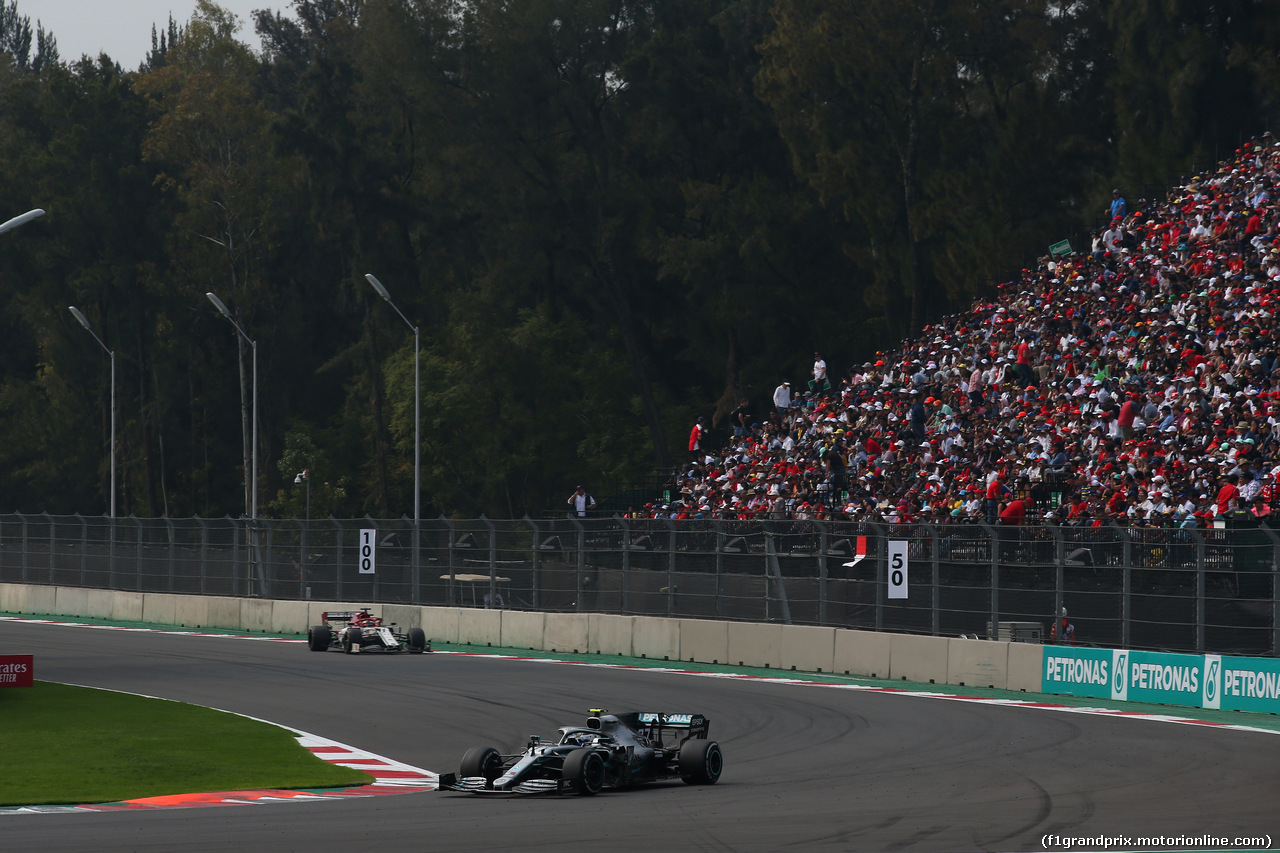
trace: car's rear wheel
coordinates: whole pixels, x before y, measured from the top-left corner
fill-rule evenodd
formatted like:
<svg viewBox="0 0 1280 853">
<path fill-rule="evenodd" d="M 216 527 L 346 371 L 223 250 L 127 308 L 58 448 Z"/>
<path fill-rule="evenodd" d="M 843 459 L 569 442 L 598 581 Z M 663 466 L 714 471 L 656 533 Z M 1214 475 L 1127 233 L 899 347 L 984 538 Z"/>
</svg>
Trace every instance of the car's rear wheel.
<svg viewBox="0 0 1280 853">
<path fill-rule="evenodd" d="M 316 652 L 321 652 L 325 651 L 329 648 L 332 636 L 331 629 L 326 625 L 317 625 L 310 628 L 308 632 L 308 644 L 311 651 Z"/>
<path fill-rule="evenodd" d="M 427 647 L 427 642 L 424 630 L 420 628 L 412 628 L 408 631 L 407 638 L 407 645 L 410 653 L 419 654 L 424 652 Z"/>
<path fill-rule="evenodd" d="M 359 642 L 353 640 L 354 629 L 349 628 L 343 631 L 342 640 L 342 647 L 345 653 L 350 654 L 354 651 Z"/>
<path fill-rule="evenodd" d="M 718 742 L 705 739 L 694 739 L 686 742 L 680 749 L 678 760 L 681 778 L 688 784 L 715 784 L 720 777 L 723 767 L 723 756 Z"/>
<path fill-rule="evenodd" d="M 568 780 L 577 794 L 591 796 L 597 794 L 603 789 L 606 769 L 602 757 L 594 750 L 585 748 L 573 751 L 565 758 L 562 770 L 562 777 Z"/>
</svg>

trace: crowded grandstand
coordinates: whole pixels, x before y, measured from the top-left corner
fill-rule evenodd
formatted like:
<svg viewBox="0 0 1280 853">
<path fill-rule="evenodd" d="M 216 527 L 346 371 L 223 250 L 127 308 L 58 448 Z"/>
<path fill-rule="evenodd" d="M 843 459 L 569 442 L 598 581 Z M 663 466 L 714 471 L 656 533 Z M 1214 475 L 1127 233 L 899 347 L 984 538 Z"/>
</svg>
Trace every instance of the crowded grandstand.
<svg viewBox="0 0 1280 853">
<path fill-rule="evenodd" d="M 1127 207 L 1118 189 L 1087 251 L 1051 253 L 960 315 L 947 317 L 895 352 L 885 352 L 838 375 L 815 353 L 813 376 L 778 385 L 767 417 L 744 404 L 730 416 L 732 435 L 711 450 L 703 424 L 690 435 L 688 461 L 677 470 L 668 499 L 632 508 L 635 517 L 748 519 L 752 518 L 1015 524 L 1044 520 L 1075 526 L 1209 526 L 1228 517 L 1261 518 L 1272 514 L 1280 466 L 1280 384 L 1276 379 L 1276 281 L 1280 280 L 1279 216 L 1270 194 L 1280 181 L 1280 145 L 1268 135 L 1245 144 L 1214 173 L 1201 174 L 1160 201 Z"/>
</svg>

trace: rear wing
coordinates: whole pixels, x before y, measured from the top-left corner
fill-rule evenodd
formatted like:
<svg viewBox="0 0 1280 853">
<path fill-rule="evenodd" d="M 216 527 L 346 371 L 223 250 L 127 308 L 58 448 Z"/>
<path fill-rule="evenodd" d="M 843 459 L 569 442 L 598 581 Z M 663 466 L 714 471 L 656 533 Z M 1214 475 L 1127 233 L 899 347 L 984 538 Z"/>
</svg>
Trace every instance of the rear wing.
<svg viewBox="0 0 1280 853">
<path fill-rule="evenodd" d="M 349 621 L 360 615 L 360 612 L 350 611 L 343 611 L 339 612 L 326 612 L 322 613 L 322 622 L 340 622 Z"/>
<path fill-rule="evenodd" d="M 634 729 L 648 729 L 650 736 L 660 735 L 663 730 L 670 731 L 688 730 L 687 738 L 708 738 L 709 721 L 704 715 L 683 713 L 668 714 L 652 712 L 636 712 L 632 714 L 619 715 L 620 720 L 626 723 L 634 719 Z"/>
</svg>

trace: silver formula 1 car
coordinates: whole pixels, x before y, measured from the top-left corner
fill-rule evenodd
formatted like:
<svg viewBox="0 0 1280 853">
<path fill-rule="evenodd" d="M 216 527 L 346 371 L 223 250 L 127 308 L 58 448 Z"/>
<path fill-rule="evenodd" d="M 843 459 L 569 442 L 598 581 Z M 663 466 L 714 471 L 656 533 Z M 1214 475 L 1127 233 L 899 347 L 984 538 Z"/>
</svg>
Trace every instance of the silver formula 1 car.
<svg viewBox="0 0 1280 853">
<path fill-rule="evenodd" d="M 607 788 L 621 788 L 644 782 L 679 778 L 689 784 L 715 784 L 723 769 L 723 756 L 718 742 L 708 739 L 709 722 L 703 715 L 638 712 L 611 714 L 595 708 L 584 726 L 561 726 L 556 743 L 546 743 L 534 734 L 522 753 L 505 755 L 492 747 L 474 747 L 463 755 L 459 773 L 440 775 L 440 789 L 478 793 L 573 793 L 592 796 Z"/>
<path fill-rule="evenodd" d="M 406 631 L 400 631 L 395 623 L 384 625 L 382 619 L 372 614 L 370 608 L 362 608 L 358 611 L 328 612 L 322 614 L 323 624 L 310 627 L 308 631 L 308 646 L 313 651 L 321 652 L 331 649 L 340 649 L 349 654 L 367 651 L 423 653 L 432 650 L 422 628 L 411 628 Z"/>
</svg>

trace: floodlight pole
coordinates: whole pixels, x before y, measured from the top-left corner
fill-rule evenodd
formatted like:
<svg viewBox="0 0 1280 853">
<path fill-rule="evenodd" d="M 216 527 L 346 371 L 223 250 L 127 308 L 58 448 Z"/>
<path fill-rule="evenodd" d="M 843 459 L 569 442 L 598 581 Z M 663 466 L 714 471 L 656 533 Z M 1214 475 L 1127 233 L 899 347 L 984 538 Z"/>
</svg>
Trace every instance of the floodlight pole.
<svg viewBox="0 0 1280 853">
<path fill-rule="evenodd" d="M 250 345 L 252 352 L 252 443 L 251 454 L 250 519 L 257 520 L 258 507 L 258 375 L 256 342 L 250 338 L 233 317 L 226 305 L 213 292 L 207 292 L 206 296 L 224 318 L 229 321 L 243 340 Z"/>
<path fill-rule="evenodd" d="M 420 464 L 420 328 L 409 321 L 392 300 L 389 292 L 372 273 L 364 276 L 381 298 L 390 305 L 413 332 L 415 340 L 414 416 L 415 433 L 414 448 L 414 485 L 413 572 L 414 599 L 416 603 L 420 579 L 420 499 L 421 495 Z"/>
<path fill-rule="evenodd" d="M 69 306 L 69 310 L 82 326 L 109 356 L 110 364 L 110 458 L 110 505 L 109 516 L 114 519 L 117 515 L 116 494 L 116 384 L 115 358 L 114 351 L 107 347 L 93 330 L 86 317 L 74 306 Z"/>
</svg>

